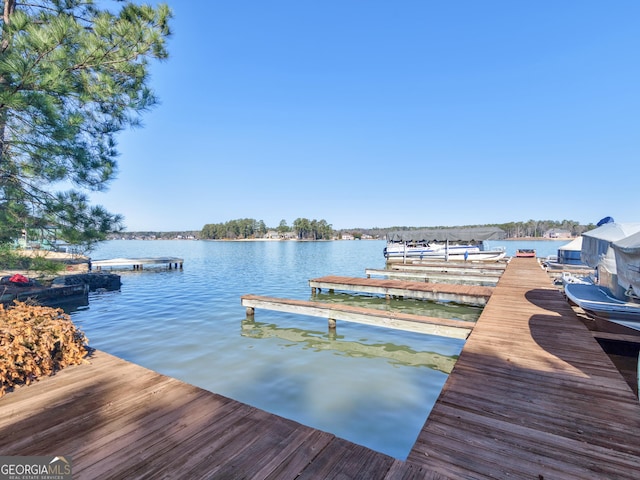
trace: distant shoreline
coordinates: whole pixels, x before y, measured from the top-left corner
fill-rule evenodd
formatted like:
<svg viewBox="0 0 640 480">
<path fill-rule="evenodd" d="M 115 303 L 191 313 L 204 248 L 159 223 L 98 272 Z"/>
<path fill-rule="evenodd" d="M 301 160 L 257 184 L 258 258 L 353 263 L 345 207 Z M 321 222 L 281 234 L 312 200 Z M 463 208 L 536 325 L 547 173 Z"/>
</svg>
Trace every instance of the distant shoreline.
<svg viewBox="0 0 640 480">
<path fill-rule="evenodd" d="M 565 241 L 569 242 L 577 237 L 565 238 L 556 238 L 536 237 L 516 237 L 512 238 L 506 238 L 502 240 L 494 240 L 497 241 Z"/>
<path fill-rule="evenodd" d="M 111 240 L 130 240 L 153 241 L 171 241 L 175 240 L 194 241 L 223 242 L 285 242 L 289 241 L 296 242 L 318 242 L 341 241 L 384 241 L 384 238 L 356 239 L 319 239 L 315 240 L 311 239 L 299 239 L 295 238 L 291 239 L 267 238 L 232 239 L 208 239 L 166 238 L 144 238 L 122 239 L 108 239 Z M 564 238 L 530 237 L 512 237 L 499 240 L 491 240 L 495 241 L 566 241 L 568 242 L 578 237 Z"/>
</svg>

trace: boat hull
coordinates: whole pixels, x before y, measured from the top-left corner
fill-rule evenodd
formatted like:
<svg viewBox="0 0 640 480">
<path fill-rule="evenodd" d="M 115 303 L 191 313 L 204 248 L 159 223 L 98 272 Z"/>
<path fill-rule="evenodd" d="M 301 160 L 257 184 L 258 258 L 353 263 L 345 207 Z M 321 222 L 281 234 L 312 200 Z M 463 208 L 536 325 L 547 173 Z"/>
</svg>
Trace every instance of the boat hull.
<svg viewBox="0 0 640 480">
<path fill-rule="evenodd" d="M 567 284 L 565 287 L 565 293 L 568 299 L 589 314 L 605 319 L 620 320 L 640 323 L 640 304 L 618 300 L 610 295 L 601 287 L 597 285 L 579 284 Z"/>
</svg>

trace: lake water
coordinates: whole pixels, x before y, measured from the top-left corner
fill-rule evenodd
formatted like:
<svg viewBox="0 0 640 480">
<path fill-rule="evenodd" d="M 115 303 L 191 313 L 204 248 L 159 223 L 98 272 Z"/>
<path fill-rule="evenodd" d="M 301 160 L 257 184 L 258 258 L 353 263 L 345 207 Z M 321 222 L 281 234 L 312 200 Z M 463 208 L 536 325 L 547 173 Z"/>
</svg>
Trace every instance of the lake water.
<svg viewBox="0 0 640 480">
<path fill-rule="evenodd" d="M 153 370 L 324 431 L 401 459 L 405 459 L 441 390 L 464 341 L 339 322 L 336 335 L 328 332 L 326 319 L 257 309 L 254 321 L 248 320 L 240 301 L 241 294 L 254 294 L 306 300 L 312 299 L 308 279 L 329 275 L 363 277 L 365 268 L 384 268 L 383 241 L 287 242 L 131 241 L 121 240 L 102 243 L 91 255 L 94 260 L 121 257 L 183 257 L 183 270 L 147 267 L 144 271 L 119 270 L 123 285 L 119 291 L 90 293 L 89 305 L 72 312 L 73 321 L 85 331 L 91 346 Z M 474 307 L 407 300 L 387 302 L 383 299 L 340 293 L 322 293 L 313 299 L 475 321 L 482 310 Z M 540 256 L 557 253 L 552 249 L 567 242 L 543 242 L 551 251 L 543 254 L 537 246 L 514 246 L 513 242 L 505 242 L 506 249 L 537 248 Z"/>
</svg>

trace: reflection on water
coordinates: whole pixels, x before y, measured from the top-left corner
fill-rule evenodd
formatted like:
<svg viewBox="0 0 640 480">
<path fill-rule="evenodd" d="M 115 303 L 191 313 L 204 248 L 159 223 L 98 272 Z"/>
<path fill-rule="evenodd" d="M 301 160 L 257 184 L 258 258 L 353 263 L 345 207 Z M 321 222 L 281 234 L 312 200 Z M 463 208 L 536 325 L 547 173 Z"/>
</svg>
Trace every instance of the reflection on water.
<svg viewBox="0 0 640 480">
<path fill-rule="evenodd" d="M 242 322 L 241 330 L 243 336 L 260 339 L 273 337 L 300 344 L 302 349 L 309 349 L 317 351 L 324 350 L 329 350 L 337 354 L 351 357 L 388 359 L 389 364 L 416 367 L 425 367 L 440 371 L 447 374 L 451 372 L 458 356 L 454 355 L 449 356 L 427 351 L 417 351 L 405 345 L 399 345 L 391 343 L 384 343 L 368 344 L 363 342 L 351 341 L 331 330 L 324 333 L 316 331 L 303 330 L 296 328 L 282 328 L 272 324 L 257 322 L 253 319 L 249 318 Z"/>
<path fill-rule="evenodd" d="M 76 296 L 68 299 L 55 299 L 55 302 L 52 302 L 51 306 L 55 308 L 61 308 L 65 313 L 70 314 L 74 312 L 88 308 L 89 304 L 89 296 Z M 47 305 L 47 303 L 43 301 L 42 305 Z"/>
</svg>

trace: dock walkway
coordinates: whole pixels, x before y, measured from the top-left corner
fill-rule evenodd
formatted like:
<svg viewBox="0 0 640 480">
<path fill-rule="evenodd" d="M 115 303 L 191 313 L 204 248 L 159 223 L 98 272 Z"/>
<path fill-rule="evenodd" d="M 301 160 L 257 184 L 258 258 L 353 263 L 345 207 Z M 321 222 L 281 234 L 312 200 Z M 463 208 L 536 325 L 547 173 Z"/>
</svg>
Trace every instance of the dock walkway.
<svg viewBox="0 0 640 480">
<path fill-rule="evenodd" d="M 4 455 L 68 455 L 72 458 L 74 478 L 216 478 L 275 479 L 358 478 L 367 480 L 465 478 L 591 479 L 636 479 L 640 470 L 640 403 L 614 366 L 534 259 L 512 260 L 472 332 L 406 463 L 347 441 L 151 371 L 98 351 L 84 365 L 69 367 L 26 388 L 20 388 L 0 398 L 0 451 Z"/>
<path fill-rule="evenodd" d="M 511 261 L 466 343 L 407 460 L 454 478 L 637 479 L 640 471 L 640 404 L 628 385 L 559 291 L 552 286 L 548 276 L 534 259 L 516 258 Z"/>
</svg>

